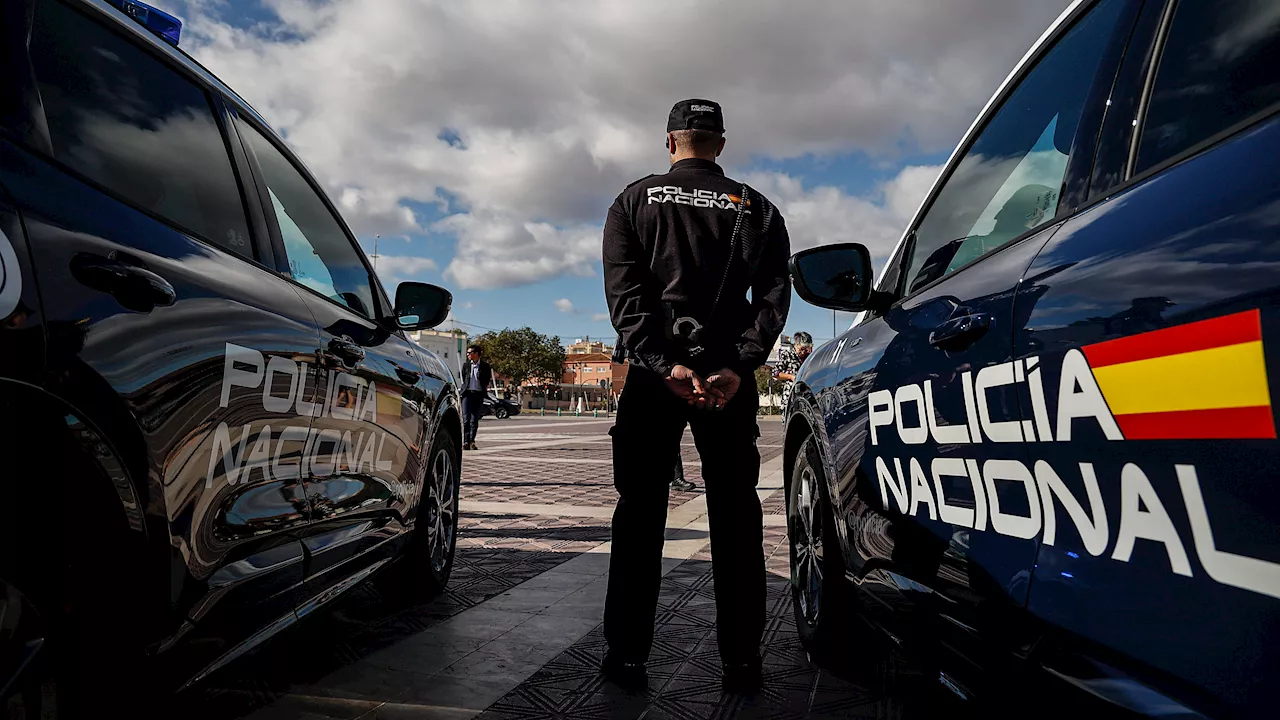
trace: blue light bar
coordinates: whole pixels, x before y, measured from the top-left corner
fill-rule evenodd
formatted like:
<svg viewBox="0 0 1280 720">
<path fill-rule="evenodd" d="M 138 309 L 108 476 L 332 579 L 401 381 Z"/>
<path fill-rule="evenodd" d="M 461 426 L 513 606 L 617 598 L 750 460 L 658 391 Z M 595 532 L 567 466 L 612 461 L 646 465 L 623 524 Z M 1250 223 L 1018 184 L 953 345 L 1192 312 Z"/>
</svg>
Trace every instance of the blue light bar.
<svg viewBox="0 0 1280 720">
<path fill-rule="evenodd" d="M 121 9 L 124 13 L 154 34 L 175 47 L 178 46 L 182 24 L 179 19 L 156 8 L 136 0 L 107 0 L 113 5 Z"/>
</svg>

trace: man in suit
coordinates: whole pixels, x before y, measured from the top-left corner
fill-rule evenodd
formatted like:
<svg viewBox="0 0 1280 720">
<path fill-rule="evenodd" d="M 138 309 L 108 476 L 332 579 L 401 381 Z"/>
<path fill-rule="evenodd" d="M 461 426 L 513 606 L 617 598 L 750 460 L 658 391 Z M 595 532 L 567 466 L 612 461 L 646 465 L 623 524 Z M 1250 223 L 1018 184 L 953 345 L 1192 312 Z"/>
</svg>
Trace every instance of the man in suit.
<svg viewBox="0 0 1280 720">
<path fill-rule="evenodd" d="M 481 349 L 474 344 L 467 348 L 467 361 L 463 365 L 460 383 L 464 432 L 464 450 L 477 450 L 475 442 L 480 417 L 483 411 L 483 404 L 492 380 L 492 370 L 490 364 L 481 359 Z"/>
</svg>

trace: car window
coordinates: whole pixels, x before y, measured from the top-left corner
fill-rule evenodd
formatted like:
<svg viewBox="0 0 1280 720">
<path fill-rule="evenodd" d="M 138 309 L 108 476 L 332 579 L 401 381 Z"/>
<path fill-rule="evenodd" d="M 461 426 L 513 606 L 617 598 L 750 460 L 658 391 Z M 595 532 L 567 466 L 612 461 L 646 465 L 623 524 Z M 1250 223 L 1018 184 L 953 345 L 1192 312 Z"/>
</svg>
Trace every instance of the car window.
<svg viewBox="0 0 1280 720">
<path fill-rule="evenodd" d="M 1180 0 L 1177 4 L 1159 64 L 1141 137 L 1135 170 L 1141 172 L 1280 102 L 1280 3 L 1275 0 Z"/>
<path fill-rule="evenodd" d="M 1087 96 L 1107 44 L 1121 13 L 1123 0 L 1104 0 L 1079 21 L 1042 57 L 1006 99 L 984 127 L 937 195 L 915 232 L 915 248 L 908 262 L 908 292 L 912 292 L 1055 217 L 1070 150 Z"/>
<path fill-rule="evenodd" d="M 56 0 L 46 0 L 37 6 L 29 48 L 56 160 L 138 207 L 162 217 L 197 236 L 245 257 L 254 257 L 245 210 L 226 147 L 208 96 L 201 88 L 141 48 Z"/>
<path fill-rule="evenodd" d="M 286 156 L 259 131 L 241 121 L 239 127 L 255 155 L 265 178 L 274 212 L 279 225 L 292 276 L 298 282 L 328 298 L 368 317 L 373 317 L 375 308 L 369 274 L 355 246 L 313 187 Z"/>
</svg>

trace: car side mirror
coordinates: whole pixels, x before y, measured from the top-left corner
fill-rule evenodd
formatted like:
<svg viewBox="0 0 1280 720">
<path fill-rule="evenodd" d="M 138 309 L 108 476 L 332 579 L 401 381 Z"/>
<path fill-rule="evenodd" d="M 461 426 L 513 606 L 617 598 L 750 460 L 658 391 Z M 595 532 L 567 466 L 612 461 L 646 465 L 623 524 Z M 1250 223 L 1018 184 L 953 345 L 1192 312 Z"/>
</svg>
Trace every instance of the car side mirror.
<svg viewBox="0 0 1280 720">
<path fill-rule="evenodd" d="M 858 311 L 871 309 L 873 299 L 878 293 L 873 293 L 870 253 L 864 245 L 853 243 L 846 243 L 819 247 L 797 253 L 790 259 L 789 266 L 796 291 L 806 302 L 823 308 L 844 311 Z"/>
<path fill-rule="evenodd" d="M 433 328 L 444 322 L 451 310 L 452 296 L 448 290 L 431 284 L 407 281 L 397 284 L 394 308 L 396 326 L 406 330 L 420 330 Z"/>
</svg>

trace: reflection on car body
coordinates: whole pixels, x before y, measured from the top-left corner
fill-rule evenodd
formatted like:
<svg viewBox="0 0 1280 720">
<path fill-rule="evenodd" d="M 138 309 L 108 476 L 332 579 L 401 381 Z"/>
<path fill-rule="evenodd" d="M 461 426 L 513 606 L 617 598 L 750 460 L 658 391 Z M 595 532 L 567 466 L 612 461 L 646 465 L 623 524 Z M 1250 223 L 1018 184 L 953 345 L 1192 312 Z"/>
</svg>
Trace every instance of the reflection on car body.
<svg viewBox="0 0 1280 720">
<path fill-rule="evenodd" d="M 15 717 L 88 717 L 127 702 L 131 707 L 204 677 L 380 570 L 390 593 L 438 593 L 449 579 L 456 533 L 460 424 L 454 378 L 440 361 L 408 340 L 405 332 L 442 323 L 452 302 L 447 290 L 419 283 L 402 283 L 390 302 L 351 232 L 308 171 L 251 107 L 180 50 L 177 21 L 131 0 L 16 0 L 4 6 L 4 115 L 0 117 L 0 396 L 5 418 L 21 419 L 3 434 L 5 455 L 15 458 L 0 517 L 0 604 L 0 703 Z"/>
</svg>

